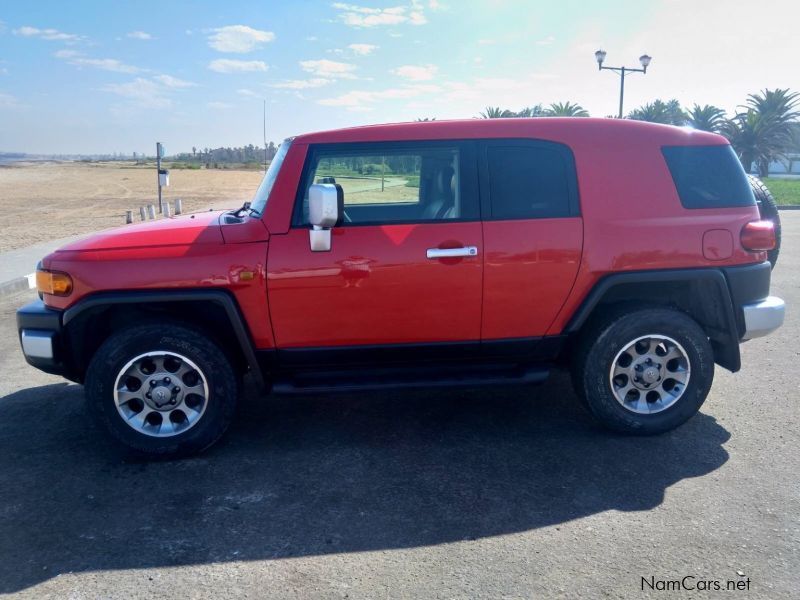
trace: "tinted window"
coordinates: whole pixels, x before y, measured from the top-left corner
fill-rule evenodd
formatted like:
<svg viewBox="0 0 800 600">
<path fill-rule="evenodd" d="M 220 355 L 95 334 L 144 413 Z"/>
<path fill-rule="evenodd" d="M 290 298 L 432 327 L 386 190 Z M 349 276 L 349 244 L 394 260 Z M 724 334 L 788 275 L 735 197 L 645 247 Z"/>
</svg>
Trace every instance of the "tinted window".
<svg viewBox="0 0 800 600">
<path fill-rule="evenodd" d="M 718 146 L 677 146 L 663 147 L 662 151 L 670 171 L 682 204 L 686 208 L 711 208 L 749 206 L 756 203 L 749 183 L 742 167 L 732 148 L 728 144 Z"/>
<path fill-rule="evenodd" d="M 302 190 L 301 210 L 296 223 L 304 226 L 308 221 L 308 189 L 314 183 L 336 183 L 342 187 L 344 194 L 345 221 L 342 225 L 437 221 L 477 218 L 474 196 L 464 191 L 464 172 L 462 152 L 458 145 L 433 144 L 429 146 L 421 145 L 364 144 L 359 146 L 320 146 L 311 153 Z"/>
<path fill-rule="evenodd" d="M 552 144 L 531 145 L 491 145 L 487 147 L 491 212 L 493 219 L 524 219 L 566 217 L 572 214 L 570 198 L 572 194 L 570 178 L 574 179 L 575 175 L 571 157 L 565 149 Z"/>
</svg>

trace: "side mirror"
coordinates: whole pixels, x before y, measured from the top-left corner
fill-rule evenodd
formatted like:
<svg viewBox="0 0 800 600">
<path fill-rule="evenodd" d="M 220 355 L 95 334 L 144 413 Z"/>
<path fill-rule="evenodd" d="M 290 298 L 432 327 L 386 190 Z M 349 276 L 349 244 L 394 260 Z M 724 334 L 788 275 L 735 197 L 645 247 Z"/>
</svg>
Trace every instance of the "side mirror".
<svg viewBox="0 0 800 600">
<path fill-rule="evenodd" d="M 313 228 L 309 231 L 311 251 L 331 251 L 331 228 L 339 224 L 343 216 L 343 192 L 341 186 L 334 184 L 312 184 L 309 189 L 309 221 Z"/>
</svg>

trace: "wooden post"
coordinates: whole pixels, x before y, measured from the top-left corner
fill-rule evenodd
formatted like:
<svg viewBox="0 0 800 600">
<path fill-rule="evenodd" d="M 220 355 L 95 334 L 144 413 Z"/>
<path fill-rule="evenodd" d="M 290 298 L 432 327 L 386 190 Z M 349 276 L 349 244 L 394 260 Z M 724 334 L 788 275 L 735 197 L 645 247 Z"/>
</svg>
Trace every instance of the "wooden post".
<svg viewBox="0 0 800 600">
<path fill-rule="evenodd" d="M 150 220 L 154 220 L 156 216 L 155 210 L 155 206 L 151 204 L 147 206 L 148 216 Z"/>
<path fill-rule="evenodd" d="M 174 212 L 176 216 L 182 214 L 182 199 L 178 197 L 175 201 L 175 208 Z"/>
<path fill-rule="evenodd" d="M 145 221 L 146 219 L 146 210 L 144 206 L 140 206 L 140 219 L 141 221 Z"/>
<path fill-rule="evenodd" d="M 132 224 L 132 210 L 128 210 L 126 211 L 125 222 L 127 224 Z"/>
<path fill-rule="evenodd" d="M 169 218 L 171 216 L 170 211 L 170 205 L 168 201 L 164 201 L 166 202 L 163 202 L 163 214 L 165 218 Z"/>
</svg>

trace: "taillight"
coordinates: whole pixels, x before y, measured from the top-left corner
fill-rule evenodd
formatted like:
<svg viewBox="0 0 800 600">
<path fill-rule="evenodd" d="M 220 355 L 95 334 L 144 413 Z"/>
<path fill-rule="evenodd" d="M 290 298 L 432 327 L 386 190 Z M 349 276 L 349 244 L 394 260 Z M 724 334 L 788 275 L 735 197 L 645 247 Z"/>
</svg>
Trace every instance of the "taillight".
<svg viewBox="0 0 800 600">
<path fill-rule="evenodd" d="M 747 223 L 742 229 L 740 237 L 741 244 L 746 250 L 755 251 L 768 251 L 774 249 L 776 244 L 776 240 L 774 226 L 773 222 L 765 220 L 760 220 Z"/>
</svg>

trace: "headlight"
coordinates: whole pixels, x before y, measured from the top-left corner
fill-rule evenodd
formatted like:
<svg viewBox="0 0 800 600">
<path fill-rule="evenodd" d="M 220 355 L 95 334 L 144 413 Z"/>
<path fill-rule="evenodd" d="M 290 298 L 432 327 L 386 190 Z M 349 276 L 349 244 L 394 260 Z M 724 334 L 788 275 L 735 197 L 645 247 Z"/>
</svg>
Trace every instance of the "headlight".
<svg viewBox="0 0 800 600">
<path fill-rule="evenodd" d="M 39 293 L 49 294 L 59 296 L 68 296 L 71 292 L 73 288 L 72 278 L 68 274 L 61 272 L 39 269 L 36 273 L 36 286 Z"/>
</svg>

